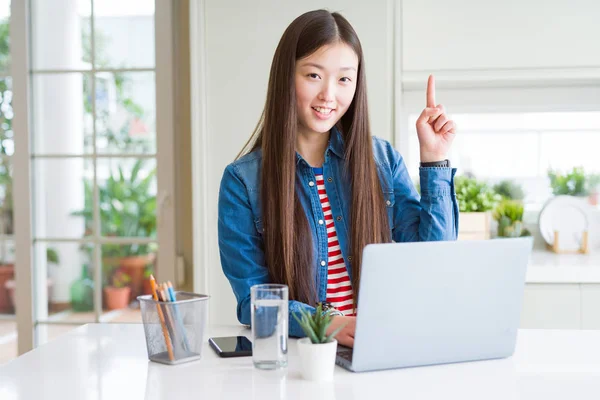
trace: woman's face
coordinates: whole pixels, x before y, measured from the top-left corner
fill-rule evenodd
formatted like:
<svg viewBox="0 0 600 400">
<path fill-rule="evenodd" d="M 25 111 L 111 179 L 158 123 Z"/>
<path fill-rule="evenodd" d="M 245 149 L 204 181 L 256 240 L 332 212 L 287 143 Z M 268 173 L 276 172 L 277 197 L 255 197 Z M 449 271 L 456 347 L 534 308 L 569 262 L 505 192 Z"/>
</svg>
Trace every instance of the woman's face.
<svg viewBox="0 0 600 400">
<path fill-rule="evenodd" d="M 324 46 L 309 56 L 296 62 L 296 72 L 295 76 L 297 109 L 299 120 L 299 134 L 319 134 L 327 132 L 335 125 L 348 109 L 353 99 L 356 89 L 358 65 L 358 56 L 348 45 L 341 43 Z"/>
</svg>

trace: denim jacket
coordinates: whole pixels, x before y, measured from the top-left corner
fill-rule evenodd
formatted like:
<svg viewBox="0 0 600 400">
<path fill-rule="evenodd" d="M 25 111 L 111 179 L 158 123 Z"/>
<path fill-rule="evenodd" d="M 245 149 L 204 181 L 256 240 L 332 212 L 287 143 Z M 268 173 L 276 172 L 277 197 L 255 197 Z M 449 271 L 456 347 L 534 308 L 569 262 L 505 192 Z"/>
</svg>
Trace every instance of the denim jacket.
<svg viewBox="0 0 600 400">
<path fill-rule="evenodd" d="M 250 287 L 256 284 L 270 283 L 265 261 L 263 238 L 263 222 L 260 197 L 260 176 L 263 152 L 259 149 L 244 156 L 226 167 L 221 182 L 218 206 L 218 235 L 220 255 L 222 268 L 231 285 L 237 300 L 237 318 L 243 324 L 250 325 Z M 458 206 L 454 190 L 454 177 L 456 169 L 436 167 L 420 169 L 421 196 L 417 193 L 401 155 L 387 141 L 374 137 L 372 142 L 374 155 L 388 215 L 392 240 L 398 242 L 456 240 L 458 230 Z M 348 174 L 345 174 L 344 143 L 338 129 L 332 128 L 323 166 L 323 175 L 341 251 L 352 280 L 350 264 L 353 260 L 349 256 L 350 213 L 349 204 L 351 196 Z M 298 153 L 296 169 L 296 179 L 299 184 L 299 198 L 307 215 L 308 224 L 312 233 L 315 279 L 319 300 L 326 301 L 328 241 L 325 225 L 317 222 L 325 219 L 320 203 L 313 169 Z M 314 307 L 294 300 L 289 300 L 289 336 L 303 337 L 304 333 L 292 315 L 302 309 L 314 312 Z"/>
</svg>

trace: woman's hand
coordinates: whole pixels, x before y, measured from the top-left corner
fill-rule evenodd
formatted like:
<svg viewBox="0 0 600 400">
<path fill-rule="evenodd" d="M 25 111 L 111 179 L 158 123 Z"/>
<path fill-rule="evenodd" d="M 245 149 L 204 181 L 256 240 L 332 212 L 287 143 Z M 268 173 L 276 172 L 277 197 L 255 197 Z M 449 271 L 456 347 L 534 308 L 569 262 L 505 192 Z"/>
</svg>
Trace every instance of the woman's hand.
<svg viewBox="0 0 600 400">
<path fill-rule="evenodd" d="M 423 110 L 416 123 L 416 127 L 420 146 L 420 154 L 421 162 L 429 162 L 445 160 L 455 135 L 456 129 L 456 124 L 447 116 L 443 105 L 435 105 L 435 81 L 433 75 L 430 75 L 427 86 L 427 101 L 426 108 Z"/>
<path fill-rule="evenodd" d="M 329 335 L 341 326 L 343 327 L 337 334 L 335 338 L 338 342 L 340 344 L 347 347 L 353 347 L 354 343 L 355 330 L 356 324 L 356 317 L 348 316 L 334 316 L 331 323 L 326 332 L 326 335 Z"/>
</svg>

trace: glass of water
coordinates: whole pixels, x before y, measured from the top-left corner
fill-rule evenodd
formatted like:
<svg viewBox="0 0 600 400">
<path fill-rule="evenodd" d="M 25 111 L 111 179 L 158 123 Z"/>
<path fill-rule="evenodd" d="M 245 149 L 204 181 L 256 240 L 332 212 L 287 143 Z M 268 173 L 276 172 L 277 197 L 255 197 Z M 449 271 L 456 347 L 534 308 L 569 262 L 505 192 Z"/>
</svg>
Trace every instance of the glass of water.
<svg viewBox="0 0 600 400">
<path fill-rule="evenodd" d="M 274 284 L 260 284 L 251 287 L 251 319 L 253 352 L 253 362 L 256 367 L 262 369 L 274 369 L 287 367 L 288 310 L 288 285 Z"/>
</svg>

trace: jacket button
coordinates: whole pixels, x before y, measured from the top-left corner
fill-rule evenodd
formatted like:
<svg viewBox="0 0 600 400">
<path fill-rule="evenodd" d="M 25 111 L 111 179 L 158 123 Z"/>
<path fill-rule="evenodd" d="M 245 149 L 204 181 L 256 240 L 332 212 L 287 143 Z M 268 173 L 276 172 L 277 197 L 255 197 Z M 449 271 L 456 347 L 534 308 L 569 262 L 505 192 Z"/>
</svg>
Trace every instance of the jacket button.
<svg viewBox="0 0 600 400">
<path fill-rule="evenodd" d="M 321 261 L 321 266 L 325 266 L 326 264 L 326 262 L 325 261 Z"/>
<path fill-rule="evenodd" d="M 338 216 L 336 219 L 339 221 L 343 220 L 342 219 L 342 216 Z"/>
<path fill-rule="evenodd" d="M 352 261 L 352 256 L 349 256 L 348 259 L 348 261 Z"/>
<path fill-rule="evenodd" d="M 390 206 L 391 205 L 391 201 L 387 200 L 386 202 L 387 206 Z"/>
<path fill-rule="evenodd" d="M 315 185 L 313 181 L 310 181 L 309 184 L 309 186 L 313 187 Z"/>
<path fill-rule="evenodd" d="M 333 180 L 330 176 L 328 179 L 328 182 L 332 182 Z"/>
<path fill-rule="evenodd" d="M 321 225 L 323 225 L 324 221 L 323 220 L 319 220 L 318 223 Z"/>
</svg>

